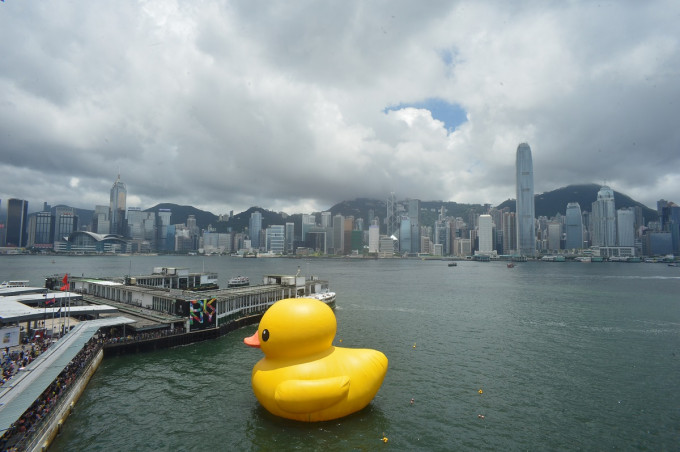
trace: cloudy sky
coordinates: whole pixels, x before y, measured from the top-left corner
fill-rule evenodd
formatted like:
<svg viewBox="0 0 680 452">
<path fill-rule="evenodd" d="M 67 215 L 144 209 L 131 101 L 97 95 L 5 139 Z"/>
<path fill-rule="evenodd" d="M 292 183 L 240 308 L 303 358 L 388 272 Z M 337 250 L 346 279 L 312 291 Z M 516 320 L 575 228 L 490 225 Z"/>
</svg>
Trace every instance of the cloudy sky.
<svg viewBox="0 0 680 452">
<path fill-rule="evenodd" d="M 161 202 L 194 205 L 217 214 L 256 206 L 295 214 L 323 210 L 340 201 L 364 197 L 435 200 L 498 204 L 515 196 L 515 153 L 518 143 L 529 142 L 533 153 L 536 194 L 576 183 L 604 183 L 652 207 L 660 197 L 680 203 L 680 6 L 678 1 L 336 1 L 189 1 L 169 0 L 97 2 L 81 0 L 36 1 L 4 0 L 0 5 L 0 195 L 3 211 L 8 197 L 28 199 L 32 211 L 45 202 L 87 208 L 109 203 L 109 191 L 118 174 L 128 187 L 128 206 L 147 208 Z"/>
</svg>

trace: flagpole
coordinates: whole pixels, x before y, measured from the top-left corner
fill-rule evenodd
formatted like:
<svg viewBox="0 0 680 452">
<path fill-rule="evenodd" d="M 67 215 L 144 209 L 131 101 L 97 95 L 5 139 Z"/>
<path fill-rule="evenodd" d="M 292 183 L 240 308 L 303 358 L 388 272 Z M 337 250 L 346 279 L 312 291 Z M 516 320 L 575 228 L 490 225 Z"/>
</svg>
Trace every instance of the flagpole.
<svg viewBox="0 0 680 452">
<path fill-rule="evenodd" d="M 62 316 L 61 312 L 62 308 L 62 303 L 63 301 L 61 297 L 60 298 L 60 306 L 58 311 L 59 315 L 59 321 L 60 325 L 59 336 L 60 340 L 63 335 L 64 329 L 64 322 L 61 320 Z"/>
<path fill-rule="evenodd" d="M 44 300 L 44 308 L 43 323 L 43 327 L 45 331 L 43 333 L 44 336 L 46 336 L 46 318 L 47 300 L 47 288 L 45 294 L 43 294 Z"/>
<path fill-rule="evenodd" d="M 67 312 L 67 332 L 70 332 L 70 286 L 68 282 L 68 274 L 66 274 L 67 281 L 66 283 L 68 287 L 67 290 L 68 314 Z"/>
<path fill-rule="evenodd" d="M 51 332 L 50 339 L 53 340 L 54 326 L 54 311 L 52 311 L 53 316 L 52 314 L 51 327 Z M 55 306 L 52 306 L 52 310 L 54 307 Z M 54 303 L 50 303 L 53 305 L 54 305 Z"/>
</svg>

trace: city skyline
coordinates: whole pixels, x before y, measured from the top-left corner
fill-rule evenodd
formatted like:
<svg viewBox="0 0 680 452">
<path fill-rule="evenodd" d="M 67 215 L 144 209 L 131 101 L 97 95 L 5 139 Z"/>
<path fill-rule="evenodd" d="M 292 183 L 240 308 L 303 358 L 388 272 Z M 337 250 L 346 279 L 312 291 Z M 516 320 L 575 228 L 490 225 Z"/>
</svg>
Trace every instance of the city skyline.
<svg viewBox="0 0 680 452">
<path fill-rule="evenodd" d="M 349 2 L 319 5 L 312 10 L 295 5 L 227 5 L 209 0 L 199 7 L 167 0 L 104 6 L 81 1 L 37 6 L 31 2 L 0 2 L 0 19 L 6 51 L 0 65 L 5 89 L 0 97 L 1 198 L 21 197 L 33 205 L 45 201 L 87 208 L 104 204 L 118 172 L 129 190 L 128 205 L 146 207 L 169 201 L 213 212 L 240 211 L 259 204 L 278 212 L 318 212 L 339 201 L 363 196 L 380 199 L 390 192 L 414 198 L 497 205 L 514 193 L 513 156 L 517 143 L 532 144 L 536 193 L 572 184 L 605 183 L 651 207 L 659 199 L 677 199 L 680 192 L 680 135 L 674 122 L 680 112 L 680 85 L 676 84 L 680 55 L 675 21 L 680 5 L 669 1 L 597 4 L 589 2 L 509 4 L 495 1 L 375 5 Z"/>
<path fill-rule="evenodd" d="M 125 185 L 118 177 L 111 190 L 111 206 L 97 206 L 90 221 L 79 225 L 79 217 L 73 207 L 43 205 L 43 211 L 27 216 L 27 201 L 9 198 L 7 224 L 0 223 L 0 246 L 15 248 L 27 247 L 35 252 L 99 253 L 152 252 L 223 252 L 256 253 L 261 251 L 277 254 L 317 253 L 343 255 L 363 253 L 378 246 L 378 256 L 433 254 L 437 256 L 475 256 L 484 260 L 502 253 L 531 257 L 548 252 L 571 251 L 594 247 L 598 257 L 626 259 L 640 255 L 680 254 L 680 207 L 671 201 L 657 201 L 657 217 L 646 224 L 641 205 L 615 207 L 615 192 L 607 186 L 600 187 L 589 211 L 581 212 L 579 202 L 567 202 L 566 215 L 558 213 L 551 217 L 540 216 L 536 219 L 531 152 L 529 145 L 522 142 L 517 148 L 516 163 L 517 190 L 516 213 L 505 207 L 484 206 L 484 210 L 467 209 L 463 217 L 448 214 L 444 205 L 439 206 L 437 219 L 432 223 L 420 224 L 421 214 L 434 209 L 420 210 L 421 200 L 408 199 L 397 203 L 392 192 L 385 204 L 385 221 L 381 221 L 372 207 L 367 217 L 337 214 L 327 211 L 317 214 L 301 214 L 299 241 L 293 223 L 263 225 L 263 209 L 249 209 L 248 227 L 241 231 L 223 227 L 200 229 L 194 214 L 189 214 L 184 222 L 171 224 L 171 209 L 146 212 L 137 207 L 128 207 L 124 220 L 117 227 L 113 212 L 123 213 L 126 197 Z M 396 212 L 400 212 L 397 229 L 391 229 L 390 223 Z M 377 227 L 383 222 L 386 234 L 376 237 Z"/>
</svg>

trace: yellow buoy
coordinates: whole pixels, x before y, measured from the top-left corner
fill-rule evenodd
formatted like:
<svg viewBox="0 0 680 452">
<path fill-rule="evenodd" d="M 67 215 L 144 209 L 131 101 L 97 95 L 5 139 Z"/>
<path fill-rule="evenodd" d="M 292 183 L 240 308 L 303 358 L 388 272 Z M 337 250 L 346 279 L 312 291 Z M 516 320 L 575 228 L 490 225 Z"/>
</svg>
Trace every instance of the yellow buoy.
<svg viewBox="0 0 680 452">
<path fill-rule="evenodd" d="M 479 389 L 478 392 L 479 394 L 483 394 L 483 390 L 481 389 Z"/>
</svg>

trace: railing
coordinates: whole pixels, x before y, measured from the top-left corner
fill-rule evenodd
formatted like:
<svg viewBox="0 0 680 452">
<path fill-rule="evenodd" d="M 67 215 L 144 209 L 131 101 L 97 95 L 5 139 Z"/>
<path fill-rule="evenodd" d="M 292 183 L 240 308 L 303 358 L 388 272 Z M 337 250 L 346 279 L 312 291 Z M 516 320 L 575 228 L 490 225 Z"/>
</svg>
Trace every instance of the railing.
<svg viewBox="0 0 680 452">
<path fill-rule="evenodd" d="M 62 416 L 65 411 L 65 403 L 70 403 L 74 390 L 79 387 L 78 383 L 83 375 L 89 372 L 92 363 L 102 350 L 102 345 L 98 343 L 92 354 L 84 360 L 72 376 L 72 380 L 48 407 L 50 411 L 31 426 L 26 432 L 12 432 L 8 438 L 3 438 L 0 442 L 0 450 L 15 451 L 31 450 L 35 449 L 40 441 L 44 438 L 49 429 L 54 427 L 54 423 Z M 47 387 L 46 392 L 51 388 L 53 383 L 61 377 L 63 373 L 60 373 L 54 381 Z M 36 401 L 45 400 L 44 391 Z M 15 428 L 14 424 L 5 434 Z M 34 409 L 32 404 L 27 411 Z M 69 364 L 73 363 L 78 357 L 77 356 Z"/>
</svg>

